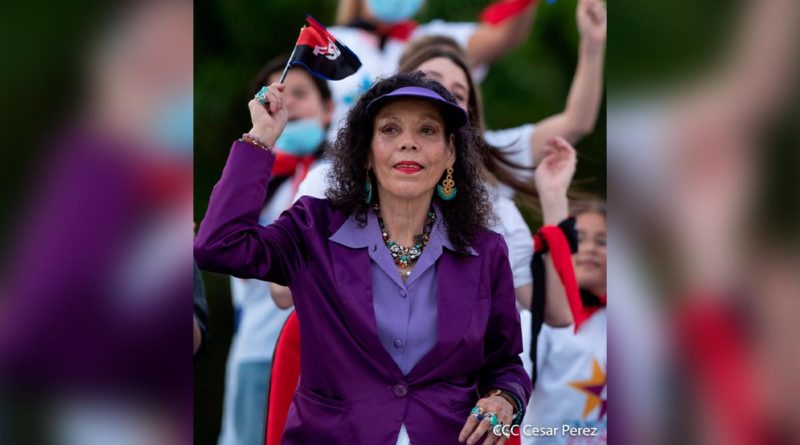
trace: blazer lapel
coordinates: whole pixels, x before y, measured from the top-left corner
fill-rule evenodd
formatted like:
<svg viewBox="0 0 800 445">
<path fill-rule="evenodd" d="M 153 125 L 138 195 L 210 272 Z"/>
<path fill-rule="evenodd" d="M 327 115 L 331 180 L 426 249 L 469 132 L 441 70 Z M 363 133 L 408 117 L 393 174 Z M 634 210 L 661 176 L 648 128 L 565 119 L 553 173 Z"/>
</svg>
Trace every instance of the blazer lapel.
<svg viewBox="0 0 800 445">
<path fill-rule="evenodd" d="M 328 241 L 332 260 L 332 266 L 340 300 L 343 306 L 342 312 L 351 333 L 356 342 L 363 348 L 367 355 L 372 357 L 386 370 L 391 370 L 392 374 L 402 376 L 401 372 L 381 343 L 378 334 L 373 303 L 373 294 L 371 278 L 371 262 L 368 251 L 370 247 L 361 234 L 345 233 L 346 225 L 355 223 L 353 218 L 348 218 L 341 227 Z"/>
<path fill-rule="evenodd" d="M 478 293 L 482 258 L 476 255 L 464 256 L 455 254 L 446 250 L 440 256 L 437 271 L 437 304 L 438 340 L 434 347 L 413 369 L 409 375 L 409 379 L 415 379 L 439 364 L 459 345 L 469 326 Z"/>
</svg>

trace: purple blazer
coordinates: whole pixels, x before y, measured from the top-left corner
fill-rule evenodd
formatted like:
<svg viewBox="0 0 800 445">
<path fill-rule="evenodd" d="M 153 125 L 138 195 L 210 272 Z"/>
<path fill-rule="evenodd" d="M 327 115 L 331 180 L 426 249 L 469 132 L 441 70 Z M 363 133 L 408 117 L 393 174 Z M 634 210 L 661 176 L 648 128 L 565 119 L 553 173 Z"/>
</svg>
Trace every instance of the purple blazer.
<svg viewBox="0 0 800 445">
<path fill-rule="evenodd" d="M 235 141 L 220 181 L 215 187 L 194 245 L 195 261 L 203 269 L 244 278 L 257 278 L 290 286 L 301 326 L 301 376 L 288 416 L 282 444 L 311 445 L 395 444 L 403 421 L 413 445 L 456 445 L 459 433 L 479 395 L 492 387 L 507 390 L 527 403 L 532 387 L 519 357 L 522 347 L 521 331 L 506 246 L 501 236 L 488 230 L 480 233 L 471 244 L 478 256 L 460 255 L 445 249 L 437 263 L 438 343 L 405 377 L 382 345 L 375 325 L 368 248 L 351 249 L 328 239 L 350 216 L 334 209 L 327 200 L 303 197 L 266 228 L 257 224 L 274 160 L 272 153 Z"/>
</svg>

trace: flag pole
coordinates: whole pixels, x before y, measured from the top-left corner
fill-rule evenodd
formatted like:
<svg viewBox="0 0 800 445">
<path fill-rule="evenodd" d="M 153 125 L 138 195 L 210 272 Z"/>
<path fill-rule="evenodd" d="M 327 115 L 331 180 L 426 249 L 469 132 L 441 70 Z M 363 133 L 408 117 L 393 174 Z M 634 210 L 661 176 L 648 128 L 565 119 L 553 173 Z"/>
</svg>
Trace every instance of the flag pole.
<svg viewBox="0 0 800 445">
<path fill-rule="evenodd" d="M 291 54 L 284 69 L 280 78 L 279 83 L 283 83 L 290 67 L 290 64 L 294 57 L 297 47 L 297 45 L 295 45 Z M 302 33 L 302 29 L 306 26 L 302 26 L 301 31 Z"/>
</svg>

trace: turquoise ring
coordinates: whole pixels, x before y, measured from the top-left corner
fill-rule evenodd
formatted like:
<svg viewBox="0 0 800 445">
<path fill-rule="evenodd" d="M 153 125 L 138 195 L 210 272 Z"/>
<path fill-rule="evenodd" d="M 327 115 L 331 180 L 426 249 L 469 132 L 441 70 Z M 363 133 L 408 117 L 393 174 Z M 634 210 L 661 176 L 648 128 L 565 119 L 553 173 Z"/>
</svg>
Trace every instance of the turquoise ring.
<svg viewBox="0 0 800 445">
<path fill-rule="evenodd" d="M 267 100 L 267 96 L 268 88 L 267 86 L 263 86 L 255 96 L 256 100 L 263 105 L 266 105 L 268 101 Z"/>
<path fill-rule="evenodd" d="M 474 407 L 473 407 L 470 413 L 471 416 L 475 417 L 478 421 L 482 420 L 484 416 L 483 413 L 483 409 L 477 406 L 476 406 Z"/>
</svg>

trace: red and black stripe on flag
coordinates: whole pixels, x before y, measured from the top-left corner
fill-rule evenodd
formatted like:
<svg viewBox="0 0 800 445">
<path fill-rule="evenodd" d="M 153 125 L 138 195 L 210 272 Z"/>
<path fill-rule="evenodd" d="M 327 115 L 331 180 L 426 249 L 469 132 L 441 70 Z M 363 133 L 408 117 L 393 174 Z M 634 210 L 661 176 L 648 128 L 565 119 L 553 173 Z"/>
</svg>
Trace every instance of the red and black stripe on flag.
<svg viewBox="0 0 800 445">
<path fill-rule="evenodd" d="M 314 75 L 329 80 L 341 80 L 355 73 L 361 67 L 361 63 L 357 56 L 345 45 L 337 40 L 326 28 L 311 16 L 307 14 L 306 19 L 309 26 L 303 26 L 289 62 L 289 66 L 301 65 Z"/>
</svg>

